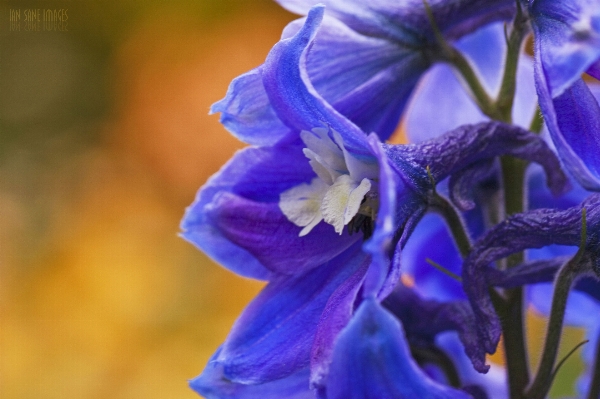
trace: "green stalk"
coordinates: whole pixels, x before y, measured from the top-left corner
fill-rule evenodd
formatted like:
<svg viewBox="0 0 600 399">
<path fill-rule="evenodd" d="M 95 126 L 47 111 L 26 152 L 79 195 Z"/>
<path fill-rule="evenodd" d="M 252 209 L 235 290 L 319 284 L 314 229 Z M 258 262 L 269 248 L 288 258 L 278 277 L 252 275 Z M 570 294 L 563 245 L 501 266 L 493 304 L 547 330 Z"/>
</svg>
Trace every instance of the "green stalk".
<svg viewBox="0 0 600 399">
<path fill-rule="evenodd" d="M 438 194 L 434 190 L 430 203 L 432 210 L 441 215 L 445 220 L 451 232 L 451 235 L 454 239 L 458 249 L 463 258 L 467 256 L 471 250 L 471 241 L 469 236 L 466 231 L 464 223 L 456 208 L 446 199 Z"/>
<path fill-rule="evenodd" d="M 548 323 L 545 343 L 540 362 L 535 378 L 526 391 L 526 398 L 536 399 L 545 397 L 550 389 L 552 380 L 553 373 L 561 337 L 565 311 L 569 292 L 575 280 L 583 269 L 581 262 L 584 252 L 587 238 L 586 219 L 586 211 L 584 207 L 582 214 L 582 223 L 581 242 L 580 247 L 576 255 L 563 266 L 559 271 L 555 281 L 550 317 Z"/>
<path fill-rule="evenodd" d="M 510 34 L 506 39 L 507 49 L 507 54 L 502 81 L 499 93 L 495 103 L 495 107 L 501 116 L 501 120 L 505 122 L 510 123 L 512 119 L 512 111 L 516 88 L 516 73 L 523 40 L 527 32 L 527 18 L 521 9 L 520 2 L 516 1 L 517 12 L 512 24 L 512 28 Z"/>
</svg>

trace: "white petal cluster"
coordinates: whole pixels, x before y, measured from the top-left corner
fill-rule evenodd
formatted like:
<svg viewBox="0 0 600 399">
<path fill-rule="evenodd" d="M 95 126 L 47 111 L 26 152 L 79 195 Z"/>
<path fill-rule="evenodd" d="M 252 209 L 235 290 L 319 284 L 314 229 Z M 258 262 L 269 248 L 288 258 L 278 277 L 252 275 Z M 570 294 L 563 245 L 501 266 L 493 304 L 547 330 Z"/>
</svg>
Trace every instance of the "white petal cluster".
<svg viewBox="0 0 600 399">
<path fill-rule="evenodd" d="M 336 131 L 325 128 L 316 128 L 311 131 L 302 131 L 301 137 L 306 146 L 303 150 L 313 170 L 317 176 L 309 183 L 300 184 L 280 194 L 279 207 L 287 218 L 298 226 L 303 227 L 299 235 L 303 236 L 307 234 L 322 220 L 333 226 L 338 234 L 342 234 L 344 228 L 353 218 L 356 214 L 361 213 L 373 217 L 377 210 L 373 200 L 376 196 L 376 192 L 379 168 L 375 160 L 368 162 L 358 159 L 348 152 L 344 146 L 342 138 Z M 366 195 L 369 200 L 364 201 Z"/>
</svg>

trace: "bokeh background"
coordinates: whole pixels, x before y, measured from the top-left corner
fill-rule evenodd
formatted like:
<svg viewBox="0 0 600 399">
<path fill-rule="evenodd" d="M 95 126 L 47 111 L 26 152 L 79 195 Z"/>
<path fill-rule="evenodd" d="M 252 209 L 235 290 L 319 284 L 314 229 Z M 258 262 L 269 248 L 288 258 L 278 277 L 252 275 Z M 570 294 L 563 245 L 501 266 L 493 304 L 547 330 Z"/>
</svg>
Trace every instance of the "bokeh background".
<svg viewBox="0 0 600 399">
<path fill-rule="evenodd" d="M 197 190 L 242 144 L 231 137 L 208 111 L 210 104 L 222 98 L 232 78 L 260 64 L 286 24 L 295 18 L 270 0 L 133 0 L 123 1 L 66 0 L 6 1 L 0 2 L 0 398 L 195 398 L 186 381 L 198 374 L 227 333 L 237 315 L 263 285 L 228 273 L 176 235 L 184 208 L 191 203 Z M 68 19 L 61 24 L 27 23 L 26 13 L 35 10 L 66 10 Z M 530 345 L 540 348 L 544 321 L 532 317 Z M 575 360 L 568 368 L 576 373 L 578 365 Z M 10 22 L 18 9 L 21 20 Z"/>
</svg>

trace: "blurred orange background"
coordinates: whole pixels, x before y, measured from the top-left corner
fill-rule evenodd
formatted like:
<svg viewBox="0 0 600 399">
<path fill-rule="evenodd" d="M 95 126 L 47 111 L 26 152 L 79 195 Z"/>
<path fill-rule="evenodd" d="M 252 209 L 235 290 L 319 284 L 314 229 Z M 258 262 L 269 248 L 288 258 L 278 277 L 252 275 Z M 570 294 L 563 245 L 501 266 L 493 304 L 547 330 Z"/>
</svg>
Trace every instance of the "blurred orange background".
<svg viewBox="0 0 600 399">
<path fill-rule="evenodd" d="M 295 18 L 269 0 L 121 1 L 3 1 L 0 15 L 0 398 L 198 398 L 186 382 L 201 372 L 210 355 L 224 339 L 235 318 L 263 285 L 237 276 L 217 266 L 177 235 L 184 208 L 193 201 L 196 191 L 242 144 L 230 136 L 208 111 L 211 104 L 223 97 L 232 78 L 262 63 L 270 47 L 276 43 L 285 24 Z M 67 31 L 49 30 L 25 24 L 25 10 L 67 9 Z M 10 11 L 20 10 L 20 25 L 10 24 Z"/>
<path fill-rule="evenodd" d="M 287 23 L 296 18 L 270 0 L 203 0 L 145 1 L 5 0 L 0 6 L 0 398 L 198 398 L 187 386 L 187 380 L 199 374 L 210 356 L 226 336 L 235 318 L 263 285 L 223 270 L 177 235 L 184 208 L 192 202 L 198 188 L 242 145 L 225 131 L 215 115 L 208 116 L 209 105 L 223 97 L 231 79 L 261 63 Z M 25 24 L 25 10 L 67 10 L 68 22 L 62 30 Z M 531 317 L 530 346 L 539 349 L 544 328 L 543 319 Z M 9 21 L 16 10 L 21 10 L 19 24 Z M 576 374 L 581 367 L 574 356 L 571 370 Z"/>
</svg>

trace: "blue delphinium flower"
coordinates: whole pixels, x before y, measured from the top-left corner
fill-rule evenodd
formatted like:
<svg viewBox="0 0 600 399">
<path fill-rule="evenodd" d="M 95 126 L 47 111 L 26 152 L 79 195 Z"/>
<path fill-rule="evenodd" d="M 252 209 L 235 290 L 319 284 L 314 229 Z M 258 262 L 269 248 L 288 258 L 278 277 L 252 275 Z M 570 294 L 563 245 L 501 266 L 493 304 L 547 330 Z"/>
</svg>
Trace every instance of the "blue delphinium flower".
<svg viewBox="0 0 600 399">
<path fill-rule="evenodd" d="M 420 77 L 433 63 L 444 59 L 435 35 L 434 27 L 428 17 L 425 5 L 421 0 L 403 2 L 383 1 L 366 3 L 359 1 L 296 1 L 280 0 L 280 4 L 291 11 L 306 15 L 312 6 L 321 3 L 326 5 L 326 13 L 315 40 L 303 57 L 302 72 L 316 92 L 332 107 L 366 132 L 374 132 L 383 140 L 388 139 L 396 128 L 407 101 Z M 227 129 L 242 141 L 255 145 L 268 145 L 296 138 L 287 125 L 285 118 L 272 109 L 272 99 L 266 94 L 263 77 L 263 65 L 233 80 L 225 98 L 212 107 L 211 112 L 221 112 L 221 121 Z M 428 3 L 437 26 L 447 40 L 456 40 L 491 21 L 506 20 L 512 16 L 515 6 L 514 0 L 457 0 L 449 1 L 435 0 Z M 292 37 L 304 23 L 303 19 L 290 24 L 284 31 L 282 40 Z"/>
<path fill-rule="evenodd" d="M 531 208 L 542 208 L 548 200 L 555 209 L 537 209 L 513 216 L 493 228 L 487 217 L 500 192 L 498 156 L 509 155 L 542 165 L 551 194 L 561 195 L 569 185 L 556 156 L 540 136 L 504 122 L 488 121 L 488 117 L 528 126 L 535 104 L 532 87 L 533 75 L 546 124 L 564 164 L 586 189 L 598 189 L 597 134 L 600 118 L 596 99 L 577 74 L 598 75 L 598 16 L 593 1 L 577 0 L 574 5 L 556 5 L 544 0 L 523 3 L 535 33 L 536 67 L 522 54 L 517 73 L 518 87 L 514 117 L 499 108 L 511 90 L 504 80 L 498 102 L 485 107 L 473 76 L 466 79 L 483 112 L 479 112 L 442 67 L 434 67 L 421 88 L 412 101 L 407 126 L 416 143 L 398 146 L 381 143 L 391 135 L 419 78 L 437 61 L 450 61 L 448 40 L 470 56 L 489 89 L 499 86 L 499 62 L 480 49 L 482 40 L 496 57 L 505 40 L 513 52 L 521 24 L 509 38 L 497 23 L 469 36 L 478 27 L 522 13 L 521 5 L 512 1 L 469 0 L 388 2 L 326 1 L 327 11 L 308 0 L 280 0 L 283 6 L 308 17 L 290 24 L 262 66 L 234 80 L 225 98 L 211 108 L 234 135 L 254 146 L 241 151 L 201 190 L 182 222 L 183 236 L 237 274 L 270 281 L 266 287 L 246 309 L 203 373 L 190 385 L 208 398 L 251 397 L 337 398 L 396 397 L 475 398 L 495 397 L 491 384 L 464 371 L 467 357 L 477 371 L 486 373 L 485 354 L 495 352 L 502 329 L 489 292 L 551 281 L 573 261 L 549 250 L 549 258 L 533 259 L 506 270 L 488 264 L 522 250 L 555 244 L 576 245 L 581 235 L 581 207 L 588 209 L 589 235 L 577 254 L 583 258 L 577 289 L 592 298 L 592 307 L 597 305 L 598 284 L 592 271 L 598 272 L 598 198 L 596 194 L 565 210 L 564 199 L 552 200 L 535 175 L 530 182 Z M 462 274 L 462 285 L 415 265 L 423 256 L 440 258 L 453 271 Z M 440 219 L 421 219 L 429 211 L 439 212 L 448 220 L 454 234 L 464 233 L 457 252 Z M 435 89 L 442 82 L 443 97 L 451 99 L 453 116 L 438 118 L 440 97 Z M 401 280 L 401 254 L 414 278 L 415 287 L 407 287 Z M 532 287 L 530 297 L 535 305 L 542 290 Z M 588 333 L 597 335 L 598 325 L 587 323 Z M 465 353 L 456 354 L 459 338 Z M 433 237 L 441 242 L 429 249 Z M 445 356 L 454 352 L 455 364 Z M 469 227 L 461 224 L 460 210 Z M 461 74 L 470 73 L 463 62 Z M 447 192 L 452 203 L 439 194 Z M 571 312 L 567 321 L 581 314 Z"/>
<path fill-rule="evenodd" d="M 529 13 L 534 32 L 535 78 L 540 107 L 544 116 L 545 122 L 563 162 L 574 178 L 585 188 L 596 191 L 600 191 L 600 159 L 597 155 L 600 151 L 600 105 L 580 75 L 585 72 L 600 79 L 600 3 L 596 0 L 582 0 L 563 2 L 548 0 L 529 1 Z"/>
</svg>

